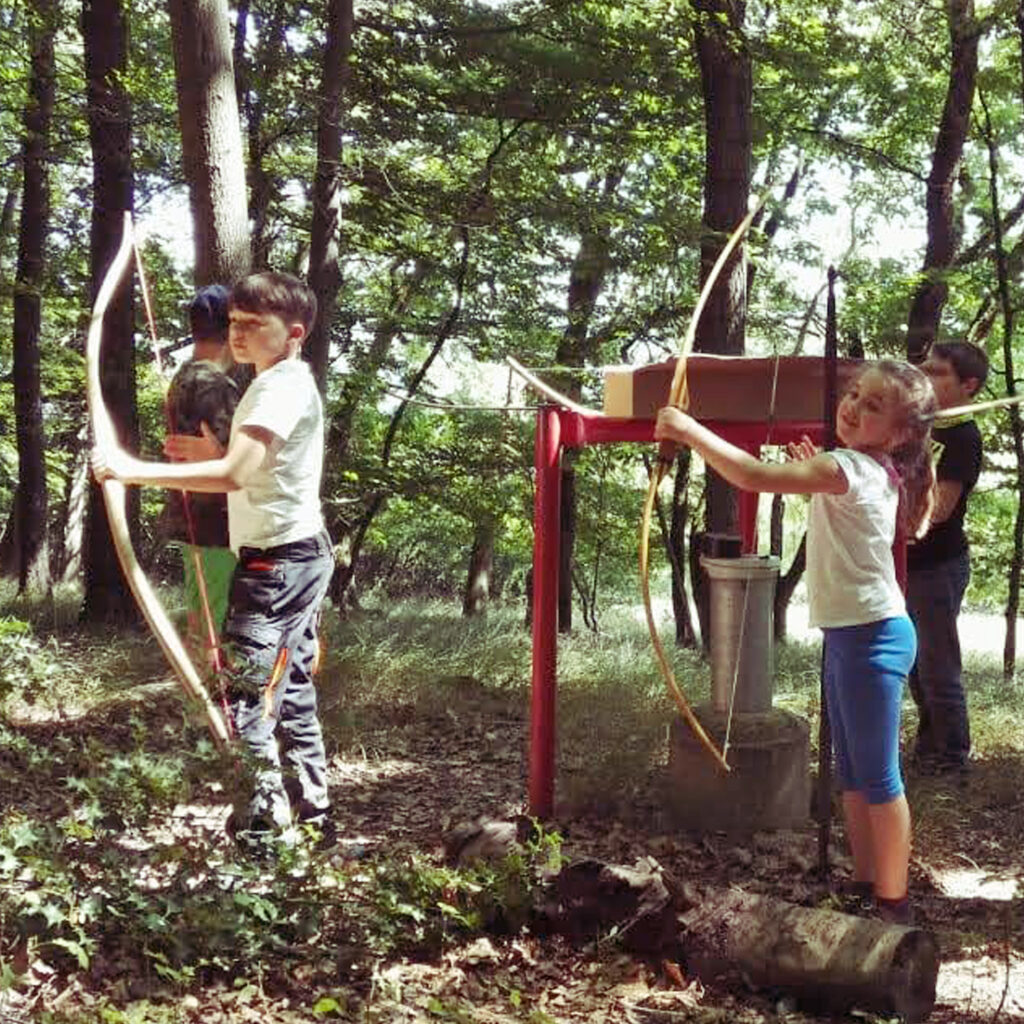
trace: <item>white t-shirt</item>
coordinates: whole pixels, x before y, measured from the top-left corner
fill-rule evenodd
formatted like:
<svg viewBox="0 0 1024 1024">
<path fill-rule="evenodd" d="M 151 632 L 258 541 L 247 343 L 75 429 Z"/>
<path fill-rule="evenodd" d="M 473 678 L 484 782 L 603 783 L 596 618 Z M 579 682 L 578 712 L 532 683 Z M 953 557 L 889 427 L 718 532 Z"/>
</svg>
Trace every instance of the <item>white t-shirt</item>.
<svg viewBox="0 0 1024 1024">
<path fill-rule="evenodd" d="M 807 535 L 807 580 L 810 625 L 820 627 L 838 627 L 865 624 L 905 614 L 905 600 L 896 580 L 892 549 L 895 533 L 899 494 L 888 470 L 869 455 L 849 449 L 837 449 L 827 454 L 834 458 L 846 476 L 848 487 L 846 494 L 814 494 L 811 499 Z"/>
<path fill-rule="evenodd" d="M 263 461 L 245 488 L 228 493 L 229 538 L 232 550 L 237 553 L 242 546 L 266 548 L 315 536 L 323 529 L 320 495 L 324 440 L 322 403 L 309 364 L 298 358 L 288 358 L 279 362 L 257 375 L 238 403 L 231 424 L 231 440 L 245 425 L 263 428 L 275 435 Z"/>
</svg>

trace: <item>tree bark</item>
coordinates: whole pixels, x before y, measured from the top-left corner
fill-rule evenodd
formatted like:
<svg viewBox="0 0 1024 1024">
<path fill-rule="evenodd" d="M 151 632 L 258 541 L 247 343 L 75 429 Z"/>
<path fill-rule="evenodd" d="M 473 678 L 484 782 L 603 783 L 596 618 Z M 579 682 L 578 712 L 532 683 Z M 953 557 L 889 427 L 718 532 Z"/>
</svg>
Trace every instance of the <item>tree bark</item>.
<svg viewBox="0 0 1024 1024">
<path fill-rule="evenodd" d="M 1013 343 L 1015 313 L 1011 295 L 1000 208 L 999 167 L 997 144 L 986 99 L 983 93 L 980 98 L 983 115 L 984 135 L 988 151 L 989 173 L 989 191 L 993 238 L 993 253 L 1002 320 L 1003 373 L 1007 397 L 1015 397 L 1017 393 Z M 1008 683 L 1014 679 L 1016 667 L 1016 625 L 1019 613 L 1021 580 L 1024 567 L 1024 429 L 1019 406 L 1013 404 L 1009 409 L 1014 452 L 1017 502 L 1012 537 L 1012 554 L 1008 574 L 1008 589 L 1005 613 L 1006 627 L 1003 656 L 1003 677 Z M 1024 48 L 1024 35 L 1020 42 Z"/>
<path fill-rule="evenodd" d="M 230 283 L 247 274 L 250 264 L 248 217 L 242 143 L 234 81 L 229 13 L 226 0 L 169 0 L 184 170 L 188 182 L 194 234 L 196 284 Z"/>
<path fill-rule="evenodd" d="M 321 392 L 325 394 L 330 345 L 330 331 L 341 279 L 339 260 L 339 236 L 341 220 L 340 174 L 342 151 L 341 119 L 349 74 L 353 27 L 353 0 L 328 0 L 327 20 L 317 132 L 317 161 L 313 187 L 313 209 L 311 231 L 309 281 L 317 299 L 318 313 L 306 349 Z"/>
<path fill-rule="evenodd" d="M 490 596 L 495 534 L 495 522 L 490 516 L 486 516 L 476 523 L 470 558 L 462 609 L 463 616 L 469 617 L 482 613 L 485 609 Z"/>
<path fill-rule="evenodd" d="M 255 54 L 252 60 L 247 57 L 245 45 L 251 4 L 247 2 L 237 8 L 233 52 L 237 108 L 244 113 L 247 131 L 249 197 L 248 210 L 252 227 L 251 242 L 251 257 L 253 269 L 262 270 L 270 267 L 270 256 L 274 238 L 269 229 L 271 204 L 280 191 L 280 180 L 268 170 L 266 158 L 273 145 L 273 137 L 265 129 L 267 105 L 273 102 L 271 88 L 280 73 L 286 50 L 286 34 L 289 8 L 286 0 L 276 0 L 268 17 L 255 18 L 257 41 Z"/>
<path fill-rule="evenodd" d="M 22 166 L 23 190 L 13 308 L 13 375 L 19 470 L 16 504 L 18 524 L 16 532 L 19 592 L 36 595 L 47 593 L 51 582 L 47 536 L 48 508 L 40 365 L 41 293 L 45 269 L 45 242 L 49 231 L 50 207 L 48 168 L 55 94 L 54 42 L 56 25 L 56 5 L 53 0 L 33 0 L 29 32 L 31 73 L 23 118 Z"/>
<path fill-rule="evenodd" d="M 90 236 L 90 271 L 93 299 L 122 237 L 124 212 L 133 209 L 130 104 L 126 90 L 128 33 L 121 0 L 84 0 L 83 28 L 90 142 L 93 164 L 93 203 Z M 91 484 L 84 544 L 84 620 L 93 622 L 139 623 L 142 619 L 113 551 L 106 511 L 99 486 Z M 131 288 L 121 288 L 106 312 L 104 360 L 100 370 L 103 389 L 122 443 L 131 450 L 137 449 L 138 423 L 133 336 L 134 317 Z M 129 522 L 137 529 L 138 507 L 137 488 L 129 489 Z"/>
<path fill-rule="evenodd" d="M 703 285 L 728 237 L 747 213 L 752 164 L 752 63 L 743 28 L 746 8 L 745 0 L 691 0 L 696 14 L 695 31 L 704 102 L 706 150 L 705 157 L 703 231 L 699 281 Z M 745 344 L 746 290 L 747 277 L 744 247 L 739 245 L 719 276 L 697 326 L 694 351 L 730 355 L 743 355 Z M 735 490 L 710 469 L 706 470 L 705 531 L 731 535 L 738 534 L 738 504 Z M 698 552 L 691 551 L 691 580 L 702 628 L 702 641 L 706 646 L 707 589 L 703 586 Z"/>
<path fill-rule="evenodd" d="M 584 229 L 570 272 L 567 305 L 567 327 L 556 350 L 555 361 L 560 366 L 580 368 L 595 357 L 591 324 L 597 301 L 611 266 L 609 229 L 602 216 L 603 208 L 612 200 L 625 171 L 616 167 L 607 173 L 601 181 L 593 179 L 590 188 L 601 188 L 595 221 Z M 576 500 L 574 454 L 568 450 L 563 457 L 561 496 L 561 528 L 558 609 L 558 630 L 568 634 L 572 627 L 573 585 L 572 570 L 574 554 L 576 519 Z M 578 401 L 581 392 L 580 379 L 570 376 L 562 382 L 562 391 Z"/>
<path fill-rule="evenodd" d="M 828 1010 L 847 1012 L 855 1006 L 888 1016 L 896 1015 L 908 1021 L 924 1021 L 934 1008 L 939 961 L 937 944 L 931 934 L 920 929 L 894 926 L 829 910 L 808 908 L 736 889 L 705 891 L 697 905 L 680 917 L 682 943 L 690 970 L 707 979 L 727 973 L 741 974 L 748 983 L 792 993 Z"/>
<path fill-rule="evenodd" d="M 689 480 L 691 461 L 691 449 L 683 448 L 677 453 L 676 470 L 673 487 L 672 510 L 669 532 L 669 550 L 672 566 L 672 585 L 671 589 L 674 617 L 676 625 L 675 636 L 677 646 L 692 648 L 697 646 L 698 641 L 684 584 L 685 538 L 689 515 L 689 508 L 687 500 L 687 487 Z"/>
<path fill-rule="evenodd" d="M 907 356 L 911 362 L 923 362 L 936 337 L 942 311 L 948 296 L 948 284 L 944 274 L 953 262 L 959 240 L 955 222 L 953 198 L 964 146 L 969 130 L 977 72 L 979 32 L 974 13 L 974 0 L 945 0 L 951 44 L 951 62 L 948 89 L 936 139 L 926 192 L 927 242 L 922 277 L 913 298 L 908 319 Z"/>
</svg>

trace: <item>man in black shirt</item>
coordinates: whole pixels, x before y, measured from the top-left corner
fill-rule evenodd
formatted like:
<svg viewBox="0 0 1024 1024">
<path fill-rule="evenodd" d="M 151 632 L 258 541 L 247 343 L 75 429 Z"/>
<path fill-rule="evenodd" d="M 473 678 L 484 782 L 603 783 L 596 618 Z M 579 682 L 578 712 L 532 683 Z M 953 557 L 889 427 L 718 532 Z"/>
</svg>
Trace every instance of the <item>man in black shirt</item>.
<svg viewBox="0 0 1024 1024">
<path fill-rule="evenodd" d="M 907 607 L 918 634 L 918 654 L 908 682 L 920 715 L 914 761 L 923 772 L 942 772 L 964 768 L 970 753 L 970 734 L 957 622 L 970 571 L 968 544 L 963 525 L 968 497 L 980 474 L 982 451 L 980 432 L 972 417 L 968 415 L 952 420 L 941 420 L 932 433 L 937 450 L 935 503 L 930 528 L 923 538 L 908 547 Z M 984 384 L 989 369 L 985 351 L 967 342 L 936 343 L 922 367 L 932 380 L 940 408 L 952 408 L 969 403 Z"/>
</svg>

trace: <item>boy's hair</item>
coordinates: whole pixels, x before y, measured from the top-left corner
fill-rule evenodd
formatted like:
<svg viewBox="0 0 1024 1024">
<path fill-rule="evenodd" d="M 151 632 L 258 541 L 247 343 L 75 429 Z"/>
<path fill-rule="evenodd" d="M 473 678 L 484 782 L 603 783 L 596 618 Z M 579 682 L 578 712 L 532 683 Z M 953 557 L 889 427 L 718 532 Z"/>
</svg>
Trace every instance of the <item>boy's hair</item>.
<svg viewBox="0 0 1024 1024">
<path fill-rule="evenodd" d="M 938 408 L 936 397 L 930 379 L 919 368 L 897 359 L 865 363 L 865 369 L 874 368 L 886 377 L 899 391 L 899 410 L 897 428 L 906 434 L 904 440 L 889 453 L 900 479 L 899 523 L 911 537 L 918 536 L 925 525 L 931 504 L 931 489 L 934 482 L 932 459 L 931 430 Z"/>
<path fill-rule="evenodd" d="M 249 275 L 236 283 L 232 289 L 230 303 L 232 308 L 255 314 L 272 313 L 289 322 L 301 322 L 307 336 L 312 328 L 317 312 L 317 300 L 312 290 L 305 282 L 290 274 L 271 271 L 264 271 Z"/>
<path fill-rule="evenodd" d="M 222 337 L 226 340 L 229 325 L 228 308 L 230 293 L 224 285 L 213 284 L 198 289 L 188 307 L 188 315 L 191 335 L 202 339 Z"/>
<path fill-rule="evenodd" d="M 976 394 L 985 384 L 989 370 L 989 360 L 984 350 L 975 344 L 964 341 L 935 342 L 928 354 L 948 361 L 961 382 L 970 379 L 977 379 Z"/>
</svg>

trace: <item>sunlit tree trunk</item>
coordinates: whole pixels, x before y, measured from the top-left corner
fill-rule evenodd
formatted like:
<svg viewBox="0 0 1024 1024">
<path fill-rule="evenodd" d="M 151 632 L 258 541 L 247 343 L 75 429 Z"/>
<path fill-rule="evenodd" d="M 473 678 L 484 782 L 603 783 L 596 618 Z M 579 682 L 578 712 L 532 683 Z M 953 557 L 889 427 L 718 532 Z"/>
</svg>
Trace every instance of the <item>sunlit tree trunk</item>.
<svg viewBox="0 0 1024 1024">
<path fill-rule="evenodd" d="M 16 497 L 18 572 L 19 592 L 39 595 L 50 590 L 50 577 L 47 536 L 48 510 L 40 367 L 41 297 L 45 265 L 45 242 L 49 230 L 50 208 L 48 163 L 55 92 L 54 45 L 56 14 L 55 0 L 34 0 L 31 7 L 29 34 L 31 71 L 23 118 L 22 166 L 23 188 L 13 308 L 13 375 L 19 473 Z"/>
<path fill-rule="evenodd" d="M 327 6 L 327 19 L 317 132 L 317 163 L 313 186 L 313 210 L 311 232 L 309 280 L 317 298 L 319 312 L 306 348 L 320 391 L 325 393 L 331 328 L 341 277 L 338 248 L 341 217 L 340 171 L 342 150 L 341 121 L 352 46 L 353 15 L 352 0 L 330 0 Z"/>
<path fill-rule="evenodd" d="M 127 26 L 120 0 L 84 0 L 83 28 L 90 142 L 93 165 L 93 202 L 90 237 L 90 267 L 93 299 L 121 240 L 124 213 L 133 207 L 130 103 L 125 89 L 127 76 Z M 83 619 L 96 622 L 139 622 L 137 606 L 124 579 L 111 542 L 105 506 L 98 485 L 91 484 L 84 545 L 84 571 L 85 591 Z M 123 286 L 109 304 L 104 323 L 104 348 L 100 373 L 104 394 L 122 442 L 131 449 L 137 449 L 138 427 L 134 354 L 132 289 Z M 129 494 L 129 522 L 138 527 L 138 489 L 131 488 Z"/>
<path fill-rule="evenodd" d="M 492 516 L 483 516 L 475 525 L 473 542 L 470 558 L 462 609 L 464 617 L 474 616 L 484 611 L 490 596 L 493 567 L 493 560 L 495 533 L 495 523 Z"/>
<path fill-rule="evenodd" d="M 954 194 L 965 142 L 969 131 L 977 71 L 979 30 L 975 21 L 973 0 L 945 0 L 951 44 L 951 65 L 946 98 L 936 138 L 926 195 L 927 241 L 922 278 L 914 295 L 908 319 L 907 356 L 911 362 L 922 362 L 936 337 L 943 308 L 948 296 L 946 273 L 953 261 L 959 241 L 954 214 Z"/>
<path fill-rule="evenodd" d="M 184 168 L 189 190 L 194 237 L 196 283 L 231 282 L 249 272 L 250 254 L 243 152 L 235 88 L 228 6 L 226 0 L 169 0 Z"/>
</svg>

